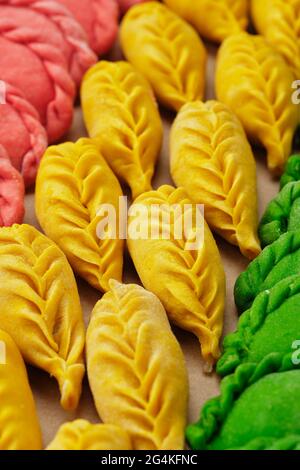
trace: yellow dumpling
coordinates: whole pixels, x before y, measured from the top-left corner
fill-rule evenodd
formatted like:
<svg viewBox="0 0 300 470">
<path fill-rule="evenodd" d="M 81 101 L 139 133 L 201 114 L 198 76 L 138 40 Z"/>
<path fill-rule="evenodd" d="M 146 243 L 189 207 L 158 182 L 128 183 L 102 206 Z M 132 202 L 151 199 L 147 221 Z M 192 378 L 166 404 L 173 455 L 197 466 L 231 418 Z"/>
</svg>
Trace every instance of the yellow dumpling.
<svg viewBox="0 0 300 470">
<path fill-rule="evenodd" d="M 131 8 L 125 16 L 121 25 L 121 44 L 126 58 L 148 79 L 158 99 L 164 106 L 178 111 L 184 103 L 203 98 L 205 85 L 206 52 L 203 43 L 193 28 L 178 16 L 162 4 L 154 2 L 146 2 Z"/>
<path fill-rule="evenodd" d="M 100 151 L 117 176 L 128 183 L 132 191 L 134 198 L 143 192 L 151 189 L 151 182 L 154 172 L 155 164 L 161 148 L 163 131 L 158 108 L 151 87 L 141 74 L 126 62 L 111 62 L 101 61 L 88 71 L 84 78 L 81 89 L 81 99 L 85 122 L 90 136 L 95 140 Z"/>
<path fill-rule="evenodd" d="M 27 372 L 21 355 L 16 345 L 8 334 L 0 330 L 0 434 L 0 450 L 42 450 L 42 443 L 41 432 L 33 397 L 28 381 Z"/>
<path fill-rule="evenodd" d="M 123 240 L 118 236 L 119 228 L 118 224 L 119 204 L 122 191 L 117 179 L 98 150 L 95 144 L 90 139 L 81 139 L 75 143 L 66 143 L 48 148 L 41 162 L 37 178 L 35 203 L 37 217 L 41 226 L 46 234 L 57 243 L 66 255 L 75 272 L 97 289 L 104 291 L 108 290 L 108 282 L 110 278 L 121 280 L 123 263 Z M 116 227 L 110 226 L 106 236 L 104 231 L 99 230 L 99 226 L 107 216 L 106 205 L 111 206 L 116 216 Z"/>
<path fill-rule="evenodd" d="M 251 0 L 252 18 L 257 31 L 266 38 L 266 39 L 284 58 L 293 71 L 295 79 L 300 79 L 300 0 Z"/>
<path fill-rule="evenodd" d="M 87 421 L 82 419 L 79 419 L 72 422 L 67 423 L 61 426 L 53 440 L 48 446 L 46 450 L 111 450 L 132 450 L 129 434 L 118 426 L 101 424 L 92 424 Z"/>
<path fill-rule="evenodd" d="M 205 218 L 210 227 L 229 242 L 239 247 L 243 255 L 250 259 L 255 258 L 261 251 L 257 233 L 258 221 L 256 175 L 256 166 L 252 151 L 241 124 L 235 115 L 222 103 L 215 101 L 209 101 L 205 103 L 198 101 L 184 106 L 180 111 L 172 127 L 170 142 L 171 154 L 171 173 L 176 185 L 184 187 L 190 199 L 199 204 L 204 204 Z"/>
<path fill-rule="evenodd" d="M 162 186 L 158 190 L 146 193 L 138 197 L 130 209 L 128 231 L 128 245 L 130 254 L 140 278 L 145 288 L 156 294 L 163 304 L 171 321 L 176 325 L 196 335 L 200 339 L 202 353 L 205 363 L 205 369 L 210 372 L 214 363 L 219 357 L 219 342 L 222 332 L 225 295 L 225 275 L 217 245 L 199 209 L 188 197 L 186 191 L 182 188 L 176 189 L 170 186 Z"/>
<path fill-rule="evenodd" d="M 0 232 L 0 327 L 11 335 L 19 348 L 25 361 L 46 371 L 58 381 L 61 395 L 61 405 L 66 409 L 76 409 L 81 392 L 81 384 L 85 369 L 83 361 L 83 354 L 85 335 L 82 312 L 75 278 L 66 258 L 60 249 L 50 240 L 33 227 L 26 225 L 15 225 L 11 227 L 1 227 Z"/>
<path fill-rule="evenodd" d="M 248 20 L 249 0 L 163 0 L 165 4 L 183 18 L 194 26 L 203 37 L 215 42 L 219 43 L 229 36 L 246 29 L 248 25 Z"/>
<path fill-rule="evenodd" d="M 280 54 L 271 47 L 263 37 L 251 35 L 246 33 L 240 33 L 225 40 L 220 49 L 217 60 L 216 83 L 217 98 L 229 106 L 239 117 L 249 137 L 254 143 L 258 142 L 266 149 L 269 170 L 276 175 L 282 173 L 286 162 L 291 153 L 293 137 L 298 124 L 299 114 L 297 106 L 292 103 L 292 92 L 291 85 L 294 79 L 292 72 Z"/>
<path fill-rule="evenodd" d="M 164 308 L 156 296 L 137 285 L 123 285 L 115 281 L 111 281 L 111 291 L 105 294 L 93 310 L 87 333 L 86 354 L 89 381 L 98 413 L 104 423 L 118 425 L 127 430 L 134 450 L 182 450 L 184 446 L 184 430 L 186 422 L 188 393 L 187 373 L 183 354 L 177 341 L 171 330 Z"/>
</svg>

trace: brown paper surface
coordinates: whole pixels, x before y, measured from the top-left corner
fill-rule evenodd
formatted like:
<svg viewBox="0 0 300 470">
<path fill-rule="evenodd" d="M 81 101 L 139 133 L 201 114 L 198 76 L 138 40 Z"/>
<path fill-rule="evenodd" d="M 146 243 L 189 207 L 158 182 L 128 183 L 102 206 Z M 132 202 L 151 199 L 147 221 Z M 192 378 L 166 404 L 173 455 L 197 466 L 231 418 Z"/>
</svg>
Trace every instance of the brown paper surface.
<svg viewBox="0 0 300 470">
<path fill-rule="evenodd" d="M 78 409 L 71 413 L 66 412 L 60 407 L 58 385 L 45 372 L 29 367 L 29 378 L 34 393 L 42 428 L 44 443 L 45 447 L 52 439 L 62 423 L 79 418 L 84 418 L 94 422 L 99 422 L 99 418 L 95 409 L 86 378 L 84 383 L 82 397 Z M 198 417 L 200 409 L 206 400 L 219 394 L 219 380 L 215 373 L 209 376 L 205 375 L 202 369 L 203 365 L 198 342 L 192 335 L 175 329 L 174 331 L 181 345 L 185 355 L 189 376 L 190 387 L 189 422 L 195 421 Z M 239 252 L 239 250 L 216 237 L 221 253 L 226 273 L 227 283 L 227 298 L 225 315 L 224 334 L 234 330 L 237 322 L 237 315 L 233 297 L 233 289 L 236 278 L 246 267 L 248 262 Z M 267 204 L 277 194 L 279 186 L 278 181 L 274 180 L 268 172 L 266 166 L 265 158 L 256 152 L 259 198 L 259 212 L 261 216 Z M 157 188 L 162 184 L 173 184 L 169 172 L 169 154 L 168 150 L 169 130 L 175 115 L 162 110 L 165 130 L 164 137 L 164 143 L 158 164 L 153 186 Z M 83 280 L 77 280 L 86 324 L 88 324 L 89 316 L 95 304 L 100 299 L 101 294 L 87 285 Z M 208 45 L 209 57 L 207 71 L 207 82 L 206 99 L 214 99 L 214 73 L 216 48 Z M 80 106 L 78 105 L 75 112 L 73 126 L 65 140 L 75 141 L 79 138 L 87 135 L 83 121 Z M 31 224 L 40 229 L 35 216 L 34 205 L 34 193 L 26 195 L 26 208 L 25 223 Z M 128 254 L 126 254 L 124 274 L 124 282 L 139 282 L 138 278 Z M 117 46 L 110 59 L 117 60 L 122 58 Z"/>
</svg>

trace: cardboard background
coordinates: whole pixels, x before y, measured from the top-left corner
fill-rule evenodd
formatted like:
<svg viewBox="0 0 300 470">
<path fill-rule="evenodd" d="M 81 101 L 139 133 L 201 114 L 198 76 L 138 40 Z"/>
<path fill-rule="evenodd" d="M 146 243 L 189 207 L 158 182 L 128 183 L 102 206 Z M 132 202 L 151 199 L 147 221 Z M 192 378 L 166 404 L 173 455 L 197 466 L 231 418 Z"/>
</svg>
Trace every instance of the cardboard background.
<svg viewBox="0 0 300 470">
<path fill-rule="evenodd" d="M 99 422 L 99 418 L 96 412 L 86 378 L 84 383 L 82 397 L 76 413 L 67 413 L 60 407 L 58 385 L 45 372 L 29 367 L 29 377 L 36 401 L 42 428 L 44 442 L 45 446 L 51 441 L 62 423 L 78 418 L 84 418 L 94 422 Z M 206 376 L 202 370 L 202 361 L 198 341 L 190 334 L 174 329 L 175 333 L 183 349 L 186 359 L 189 375 L 190 386 L 189 423 L 198 418 L 200 408 L 206 400 L 219 394 L 219 380 L 216 375 Z M 235 329 L 237 318 L 233 297 L 233 287 L 237 277 L 246 267 L 248 262 L 239 252 L 237 248 L 231 246 L 221 239 L 216 237 L 221 253 L 226 273 L 227 283 L 227 299 L 224 330 L 225 334 Z M 261 216 L 267 204 L 275 195 L 278 191 L 279 187 L 278 181 L 274 181 L 267 171 L 264 157 L 256 151 L 259 195 L 259 211 Z M 155 189 L 162 184 L 172 184 L 169 172 L 169 157 L 168 150 L 169 130 L 175 115 L 162 110 L 165 129 L 164 143 L 153 184 Z M 101 294 L 87 285 L 84 281 L 78 280 L 79 289 L 86 325 L 91 311 L 95 304 L 100 298 Z M 214 75 L 215 57 L 217 49 L 213 46 L 208 46 L 209 56 L 207 71 L 207 82 L 206 99 L 214 99 Z M 65 140 L 74 140 L 87 135 L 83 121 L 79 104 L 76 109 L 72 128 Z M 34 211 L 34 194 L 27 194 L 26 199 L 26 211 L 25 222 L 33 225 L 39 228 Z M 126 253 L 124 276 L 124 282 L 138 282 L 138 278 L 131 261 Z M 119 48 L 117 46 L 110 56 L 111 60 L 118 60 L 122 58 Z"/>
</svg>

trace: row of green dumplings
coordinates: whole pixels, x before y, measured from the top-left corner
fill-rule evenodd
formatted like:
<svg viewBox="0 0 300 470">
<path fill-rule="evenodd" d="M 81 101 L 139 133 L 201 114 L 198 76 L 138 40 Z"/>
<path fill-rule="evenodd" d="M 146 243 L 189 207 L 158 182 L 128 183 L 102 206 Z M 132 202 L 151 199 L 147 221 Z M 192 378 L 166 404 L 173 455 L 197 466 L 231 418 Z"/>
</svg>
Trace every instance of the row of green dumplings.
<svg viewBox="0 0 300 470">
<path fill-rule="evenodd" d="M 295 199 L 282 194 L 287 189 L 291 195 L 300 178 L 299 167 L 299 155 L 290 157 L 281 181 L 282 192 L 270 204 L 263 218 L 260 233 L 269 235 L 270 244 L 264 237 L 265 248 L 261 253 L 238 278 L 234 290 L 235 302 L 241 315 L 236 332 L 226 336 L 223 345 L 224 351 L 217 364 L 217 372 L 223 379 L 221 383 L 221 395 L 207 402 L 201 412 L 200 420 L 187 428 L 187 437 L 192 449 L 300 450 L 300 437 L 298 395 L 300 388 L 300 340 L 299 336 L 300 326 L 300 234 L 297 224 L 291 223 L 291 218 L 296 217 L 297 209 Z M 262 229 L 266 224 L 270 225 L 268 229 Z M 275 230 L 280 226 L 282 230 Z"/>
<path fill-rule="evenodd" d="M 300 155 L 293 155 L 288 161 L 285 173 L 282 175 L 279 194 L 269 203 L 263 216 L 259 226 L 259 236 L 263 247 L 267 246 L 278 239 L 283 234 L 290 231 L 297 231 L 300 227 L 299 218 L 300 184 Z"/>
<path fill-rule="evenodd" d="M 235 288 L 235 301 L 242 314 L 239 321 L 237 331 L 225 337 L 223 353 L 217 364 L 217 373 L 223 377 L 221 384 L 221 395 L 207 402 L 202 409 L 199 421 L 187 428 L 187 439 L 193 449 L 212 449 L 285 450 L 300 449 L 300 437 L 298 395 L 300 388 L 300 350 L 299 331 L 300 287 L 299 264 L 300 244 L 299 231 L 284 234 L 275 242 L 266 248 L 238 279 Z"/>
</svg>

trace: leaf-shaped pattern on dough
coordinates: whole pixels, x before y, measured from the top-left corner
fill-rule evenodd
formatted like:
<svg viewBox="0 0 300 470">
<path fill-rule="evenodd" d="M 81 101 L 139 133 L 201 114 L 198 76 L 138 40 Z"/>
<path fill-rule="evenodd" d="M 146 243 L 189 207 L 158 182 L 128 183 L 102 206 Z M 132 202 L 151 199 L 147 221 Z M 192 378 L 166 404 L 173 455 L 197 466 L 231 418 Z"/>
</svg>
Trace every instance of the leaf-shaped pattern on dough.
<svg viewBox="0 0 300 470">
<path fill-rule="evenodd" d="M 56 435 L 52 441 L 48 446 L 46 450 L 111 450 L 132 450 L 129 434 L 118 426 L 101 424 L 92 424 L 87 421 L 82 419 L 79 419 L 72 422 L 68 422 L 60 427 Z"/>
<path fill-rule="evenodd" d="M 268 167 L 272 173 L 279 174 L 283 171 L 285 164 L 291 152 L 294 133 L 298 124 L 299 112 L 291 100 L 293 76 L 292 72 L 279 53 L 272 48 L 262 36 L 255 36 L 245 33 L 240 33 L 225 40 L 220 49 L 217 60 L 216 87 L 218 99 L 228 105 L 239 117 L 250 139 L 254 142 L 258 142 L 267 150 Z"/>
<path fill-rule="evenodd" d="M 286 185 L 291 182 L 300 181 L 300 156 L 299 154 L 297 155 L 292 155 L 288 160 L 283 174 L 280 181 L 280 187 L 281 189 Z"/>
<path fill-rule="evenodd" d="M 187 428 L 187 438 L 192 449 L 201 450 L 300 450 L 299 404 L 300 382 L 300 370 L 281 369 L 281 365 L 274 357 L 269 357 L 266 361 L 262 361 L 259 365 L 251 364 L 242 364 L 235 373 L 225 378 L 221 383 L 221 395 L 208 401 L 203 407 L 199 421 Z"/>
<path fill-rule="evenodd" d="M 226 336 L 223 344 L 224 352 L 217 365 L 217 372 L 223 376 L 230 374 L 242 363 L 258 363 L 269 356 L 278 357 L 278 360 L 287 365 L 294 365 L 292 359 L 295 352 L 292 346 L 298 338 L 300 327 L 300 274 L 279 281 L 272 289 L 264 291 L 256 297 L 250 309 L 243 313 L 239 321 L 237 331 Z"/>
<path fill-rule="evenodd" d="M 131 188 L 134 198 L 143 192 L 151 189 L 151 182 L 154 171 L 154 167 L 161 148 L 163 131 L 160 117 L 153 93 L 147 81 L 129 64 L 125 62 L 118 62 L 114 63 L 101 61 L 86 74 L 81 89 L 81 98 L 85 122 L 90 136 L 95 140 L 102 154 L 117 176 L 128 183 Z"/>
<path fill-rule="evenodd" d="M 15 225 L 12 227 L 0 229 L 0 320 L 1 328 L 10 334 L 18 346 L 25 360 L 29 363 L 46 371 L 58 381 L 61 394 L 61 405 L 66 409 L 72 409 L 76 408 L 81 392 L 81 384 L 84 373 L 83 354 L 85 334 L 81 307 L 75 279 L 72 271 L 65 256 L 57 246 L 33 227 L 26 225 Z"/>
<path fill-rule="evenodd" d="M 0 410 L 0 450 L 41 450 L 42 446 L 41 432 L 36 411 L 33 397 L 28 380 L 26 369 L 20 353 L 16 345 L 8 334 L 0 330 L 0 398 L 1 405 Z"/>
<path fill-rule="evenodd" d="M 191 0 L 163 0 L 166 5 L 191 24 L 197 29 L 201 36 L 213 41 L 220 43 L 227 37 L 246 29 L 248 25 L 248 13 L 249 7 L 248 0 L 203 0 L 199 1 Z"/>
<path fill-rule="evenodd" d="M 280 281 L 288 277 L 296 274 L 300 275 L 300 231 L 288 232 L 273 243 L 265 248 L 262 252 L 248 267 L 238 278 L 235 285 L 234 292 L 235 302 L 240 314 L 250 308 L 254 300 L 260 292 L 270 289 L 276 285 Z"/>
<path fill-rule="evenodd" d="M 157 97 L 162 104 L 177 111 L 187 102 L 203 98 L 205 83 L 206 52 L 203 43 L 192 27 L 162 4 L 153 2 L 147 2 L 131 8 L 123 20 L 121 27 L 121 44 L 126 57 L 149 81 L 152 86 Z"/>
<path fill-rule="evenodd" d="M 256 177 L 256 165 L 251 149 L 239 120 L 225 105 L 215 101 L 209 101 L 205 103 L 199 102 L 189 103 L 181 109 L 173 125 L 171 135 L 171 173 L 176 185 L 184 187 L 190 199 L 199 204 L 205 204 L 205 218 L 210 227 L 229 242 L 240 247 L 241 252 L 248 258 L 253 259 L 260 253 L 260 247 L 257 232 L 258 223 Z"/>
<path fill-rule="evenodd" d="M 108 288 L 108 282 L 110 278 L 121 280 L 123 261 L 123 240 L 109 236 L 98 238 L 98 224 L 105 218 L 98 211 L 107 204 L 111 204 L 118 214 L 119 199 L 123 194 L 117 179 L 91 140 L 87 139 L 81 139 L 76 143 L 67 143 L 56 146 L 49 147 L 42 160 L 38 174 L 36 186 L 36 211 L 38 219 L 45 233 L 58 244 L 65 254 L 74 270 L 94 287 L 105 292 Z"/>
<path fill-rule="evenodd" d="M 138 285 L 122 285 L 115 281 L 110 281 L 111 289 L 96 305 L 93 311 L 87 333 L 86 353 L 89 381 L 98 412 L 104 423 L 119 425 L 129 433 L 134 450 L 181 450 L 184 445 L 184 428 L 186 420 L 188 387 L 187 374 L 184 358 L 179 345 L 171 330 L 164 308 L 155 296 Z"/>
<path fill-rule="evenodd" d="M 295 79 L 299 79 L 300 75 L 300 0 L 266 0 L 262 1 L 258 0 L 251 0 L 251 11 L 254 24 L 259 34 L 263 35 L 266 39 L 284 58 L 293 71 Z"/>
<path fill-rule="evenodd" d="M 280 192 L 269 204 L 261 220 L 259 227 L 259 236 L 263 247 L 269 245 L 278 239 L 283 234 L 290 231 L 296 231 L 300 230 L 300 181 L 288 183 Z"/>
<path fill-rule="evenodd" d="M 140 278 L 145 288 L 157 295 L 165 307 L 171 321 L 180 327 L 195 334 L 200 339 L 202 354 L 209 372 L 219 355 L 219 340 L 222 333 L 225 292 L 225 276 L 219 252 L 210 230 L 199 211 L 198 216 L 202 224 L 196 225 L 196 218 L 197 206 L 191 202 L 183 188 L 176 189 L 170 186 L 162 186 L 156 191 L 146 193 L 137 198 L 130 210 L 129 219 L 129 227 L 137 221 L 140 225 L 142 234 L 145 227 L 155 228 L 155 224 L 159 224 L 161 233 L 168 233 L 169 237 L 157 239 L 151 236 L 146 239 L 131 236 L 130 230 L 128 236 L 128 245 L 130 254 Z M 192 226 L 178 237 L 177 231 L 180 221 L 184 226 L 184 220 L 189 220 L 189 211 L 192 216 Z M 192 240 L 200 239 L 203 234 L 202 241 L 197 248 L 189 249 L 189 245 Z M 158 209 L 159 219 L 152 218 L 151 209 L 155 205 Z M 141 214 L 139 208 L 146 207 L 147 213 Z M 172 207 L 179 207 L 180 211 L 175 210 L 172 218 Z"/>
</svg>

